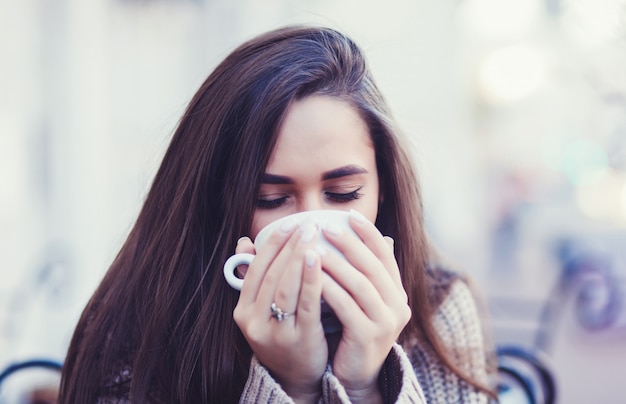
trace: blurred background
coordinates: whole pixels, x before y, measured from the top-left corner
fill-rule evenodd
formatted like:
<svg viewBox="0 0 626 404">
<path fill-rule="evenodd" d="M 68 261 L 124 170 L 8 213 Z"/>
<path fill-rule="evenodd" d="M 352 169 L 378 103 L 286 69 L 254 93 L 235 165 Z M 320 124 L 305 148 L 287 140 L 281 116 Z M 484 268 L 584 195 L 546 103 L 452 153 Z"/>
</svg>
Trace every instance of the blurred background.
<svg viewBox="0 0 626 404">
<path fill-rule="evenodd" d="M 182 111 L 205 77 L 236 45 L 265 30 L 292 23 L 321 23 L 347 32 L 366 49 L 374 75 L 411 142 L 424 188 L 427 225 L 435 242 L 454 265 L 470 274 L 481 288 L 491 314 L 491 325 L 498 345 L 516 345 L 540 352 L 557 379 L 559 403 L 626 402 L 623 390 L 626 349 L 626 93 L 626 0 L 183 0 L 0 0 L 0 370 L 12 363 L 33 358 L 62 360 L 78 316 L 126 237 Z M 51 375 L 41 375 L 42 390 Z"/>
</svg>

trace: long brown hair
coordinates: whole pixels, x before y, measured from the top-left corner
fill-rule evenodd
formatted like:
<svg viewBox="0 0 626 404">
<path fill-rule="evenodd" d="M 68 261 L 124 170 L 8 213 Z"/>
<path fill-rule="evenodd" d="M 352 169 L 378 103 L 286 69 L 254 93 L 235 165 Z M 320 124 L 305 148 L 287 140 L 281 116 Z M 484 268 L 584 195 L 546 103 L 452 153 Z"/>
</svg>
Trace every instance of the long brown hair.
<svg viewBox="0 0 626 404">
<path fill-rule="evenodd" d="M 426 270 L 429 248 L 424 234 L 420 193 L 416 176 L 405 148 L 400 142 L 383 98 L 373 82 L 361 51 L 349 38 L 332 29 L 300 26 L 278 29 L 246 42 L 231 53 L 209 76 L 192 99 L 175 132 L 137 220 L 121 250 L 82 314 L 73 336 L 64 367 L 61 389 L 61 402 L 94 402 L 97 397 L 116 387 L 116 375 L 128 367 L 133 374 L 125 386 L 132 402 L 144 402 L 148 398 L 170 402 L 237 402 L 246 381 L 252 352 L 231 316 L 239 295 L 222 279 L 223 262 L 233 253 L 237 238 L 249 233 L 261 178 L 275 143 L 279 127 L 290 104 L 308 95 L 321 94 L 342 98 L 357 109 L 369 127 L 375 149 L 383 198 L 376 223 L 381 232 L 396 239 L 396 254 L 413 314 L 412 320 L 401 336 L 401 342 L 416 338 L 434 351 L 446 364 L 450 364 L 432 326 L 433 302 L 430 298 Z M 149 396 L 156 390 L 158 397 Z"/>
</svg>

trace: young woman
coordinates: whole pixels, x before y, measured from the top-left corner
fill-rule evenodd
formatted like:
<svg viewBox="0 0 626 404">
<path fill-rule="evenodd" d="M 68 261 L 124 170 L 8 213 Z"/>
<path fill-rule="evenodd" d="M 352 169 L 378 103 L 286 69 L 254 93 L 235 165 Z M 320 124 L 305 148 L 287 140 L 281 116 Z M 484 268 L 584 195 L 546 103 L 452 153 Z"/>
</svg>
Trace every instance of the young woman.
<svg viewBox="0 0 626 404">
<path fill-rule="evenodd" d="M 423 228 L 421 197 L 415 172 L 384 101 L 372 79 L 362 52 L 353 41 L 335 30 L 316 27 L 287 27 L 260 35 L 236 49 L 210 75 L 193 98 L 181 120 L 130 235 L 84 311 L 73 336 L 64 366 L 61 390 L 61 403 L 118 402 L 149 403 L 224 402 L 488 402 L 488 353 L 474 302 L 464 279 L 437 266 Z M 256 252 L 251 241 L 264 225 L 290 213 L 321 209 L 350 210 L 350 224 L 359 237 L 346 235 L 329 225 L 323 233 L 347 257 L 347 261 L 313 248 L 316 234 L 309 226 L 283 226 Z M 249 268 L 240 268 L 246 280 L 240 294 L 226 283 L 221 272 L 225 261 L 236 251 L 257 253 Z M 319 298 L 326 300 L 343 326 L 341 332 L 325 335 L 320 322 Z"/>
</svg>

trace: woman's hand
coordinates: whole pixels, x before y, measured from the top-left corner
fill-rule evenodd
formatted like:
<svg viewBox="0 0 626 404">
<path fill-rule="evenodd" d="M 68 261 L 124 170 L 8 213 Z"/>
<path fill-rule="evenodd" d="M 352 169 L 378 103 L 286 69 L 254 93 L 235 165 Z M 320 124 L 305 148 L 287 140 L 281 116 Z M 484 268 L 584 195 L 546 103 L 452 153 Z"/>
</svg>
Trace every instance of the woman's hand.
<svg viewBox="0 0 626 404">
<path fill-rule="evenodd" d="M 325 226 L 324 236 L 346 256 L 347 261 L 335 254 L 329 252 L 321 256 L 323 271 L 323 298 L 332 308 L 343 326 L 342 334 L 332 360 L 333 372 L 342 384 L 353 401 L 371 401 L 380 396 L 377 381 L 380 370 L 394 343 L 411 317 L 411 311 L 408 305 L 408 298 L 402 284 L 398 267 L 393 251 L 393 240 L 383 237 L 373 224 L 368 221 L 359 212 L 351 211 L 350 224 L 361 240 L 354 236 L 331 226 Z"/>
<path fill-rule="evenodd" d="M 322 285 L 322 275 L 319 255 L 313 250 L 317 236 L 317 228 L 310 224 L 297 227 L 293 223 L 274 232 L 256 254 L 247 271 L 239 299 L 234 311 L 234 318 L 260 362 L 269 370 L 288 395 L 298 402 L 316 402 L 321 393 L 321 379 L 328 362 L 328 350 L 320 319 L 320 304 Z M 255 253 L 254 247 L 249 238 L 241 238 L 236 249 L 237 253 Z M 272 315 L 271 307 L 272 303 L 290 315 L 280 321 Z"/>
</svg>

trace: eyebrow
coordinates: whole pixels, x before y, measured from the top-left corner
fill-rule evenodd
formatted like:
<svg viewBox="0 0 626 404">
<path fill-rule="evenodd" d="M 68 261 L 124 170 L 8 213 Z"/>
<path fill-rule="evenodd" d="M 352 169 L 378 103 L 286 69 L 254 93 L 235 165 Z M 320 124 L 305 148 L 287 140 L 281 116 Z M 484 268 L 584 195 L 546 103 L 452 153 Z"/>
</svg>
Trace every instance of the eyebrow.
<svg viewBox="0 0 626 404">
<path fill-rule="evenodd" d="M 349 166 L 340 167 L 324 173 L 322 175 L 322 180 L 324 181 L 348 176 L 368 173 L 367 169 L 354 165 L 347 165 Z M 290 177 L 266 173 L 263 175 L 262 182 L 263 184 L 286 185 L 293 184 L 294 182 Z"/>
<path fill-rule="evenodd" d="M 342 167 L 323 173 L 322 180 L 327 180 L 339 178 L 354 175 L 361 174 L 365 174 L 368 172 L 365 168 L 353 165 L 350 165 Z"/>
<path fill-rule="evenodd" d="M 265 173 L 262 178 L 261 183 L 266 184 L 273 184 L 280 185 L 289 184 L 293 184 L 293 180 L 291 178 L 284 176 L 277 175 Z"/>
</svg>

